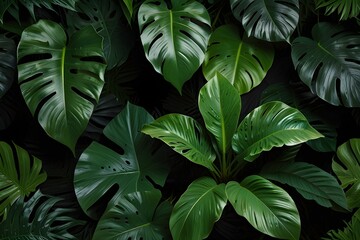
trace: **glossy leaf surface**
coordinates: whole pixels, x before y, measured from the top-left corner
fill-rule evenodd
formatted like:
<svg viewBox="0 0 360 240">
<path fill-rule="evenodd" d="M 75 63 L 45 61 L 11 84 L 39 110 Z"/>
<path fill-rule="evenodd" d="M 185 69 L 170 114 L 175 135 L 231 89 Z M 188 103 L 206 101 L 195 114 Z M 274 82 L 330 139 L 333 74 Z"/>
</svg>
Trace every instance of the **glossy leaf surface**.
<svg viewBox="0 0 360 240">
<path fill-rule="evenodd" d="M 350 18 L 356 17 L 359 15 L 360 11 L 360 2 L 356 0 L 349 0 L 345 1 L 339 0 L 330 0 L 332 1 L 326 0 L 315 0 L 315 1 L 317 8 L 325 8 L 325 15 L 329 15 L 336 12 L 340 16 L 340 20 L 346 20 Z"/>
</svg>

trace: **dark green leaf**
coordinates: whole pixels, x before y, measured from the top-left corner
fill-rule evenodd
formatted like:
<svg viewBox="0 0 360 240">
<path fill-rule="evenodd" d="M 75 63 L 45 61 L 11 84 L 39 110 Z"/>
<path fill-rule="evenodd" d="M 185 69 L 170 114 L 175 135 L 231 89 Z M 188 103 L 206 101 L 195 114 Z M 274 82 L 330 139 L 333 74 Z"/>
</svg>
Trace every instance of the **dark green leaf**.
<svg viewBox="0 0 360 240">
<path fill-rule="evenodd" d="M 327 233 L 327 237 L 321 239 L 328 240 L 355 240 L 360 239 L 360 210 L 357 210 L 354 214 L 350 222 L 346 223 L 346 227 L 342 230 L 336 230 L 338 231 L 332 230 Z"/>
<path fill-rule="evenodd" d="M 13 40 L 8 38 L 3 35 L 0 35 L 0 98 L 2 98 L 7 91 L 8 91 L 12 84 L 15 76 L 16 62 L 16 46 Z"/>
<path fill-rule="evenodd" d="M 55 5 L 71 10 L 75 11 L 75 4 L 80 0 L 18 0 L 20 3 L 26 7 L 33 18 L 35 19 L 35 15 L 34 10 L 35 12 L 35 6 L 40 7 L 44 7 L 51 10 L 55 11 L 54 5 Z"/>
<path fill-rule="evenodd" d="M 0 1 L 0 22 L 3 23 L 3 18 L 4 14 L 8 9 L 11 5 L 15 3 L 15 0 L 4 0 Z"/>
<path fill-rule="evenodd" d="M 356 17 L 359 15 L 360 11 L 360 2 L 357 0 L 345 0 L 347 1 L 339 0 L 330 0 L 332 1 L 326 0 L 315 0 L 317 8 L 325 8 L 325 15 L 329 15 L 335 12 L 339 15 L 340 15 L 340 20 L 346 20 L 350 18 Z"/>
</svg>

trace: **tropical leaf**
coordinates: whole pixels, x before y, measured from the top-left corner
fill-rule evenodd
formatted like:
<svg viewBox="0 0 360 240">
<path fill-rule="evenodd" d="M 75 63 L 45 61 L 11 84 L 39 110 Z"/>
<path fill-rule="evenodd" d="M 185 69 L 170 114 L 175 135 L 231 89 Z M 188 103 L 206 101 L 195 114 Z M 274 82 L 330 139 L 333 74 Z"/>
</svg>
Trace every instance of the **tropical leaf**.
<svg viewBox="0 0 360 240">
<path fill-rule="evenodd" d="M 350 209 L 356 208 L 360 208 L 360 202 L 359 204 L 360 194 L 360 139 L 353 138 L 339 146 L 336 153 L 336 157 L 333 158 L 332 167 L 333 170 L 341 182 L 342 188 L 346 190 L 346 196 L 348 201 L 348 205 Z"/>
<path fill-rule="evenodd" d="M 13 40 L 8 38 L 3 35 L 0 35 L 0 90 L 0 100 L 4 95 L 7 91 L 8 91 L 12 84 L 15 76 L 16 62 L 16 46 Z"/>
<path fill-rule="evenodd" d="M 91 25 L 96 31 L 104 39 L 103 44 L 104 52 L 107 62 L 107 66 L 108 70 L 124 63 L 128 57 L 134 43 L 133 35 L 128 27 L 121 21 L 122 15 L 121 7 L 116 1 L 86 0 L 79 0 L 77 3 L 77 12 L 69 11 L 67 15 L 67 22 L 71 31 L 75 32 L 88 26 Z"/>
<path fill-rule="evenodd" d="M 283 162 L 281 163 L 271 163 L 264 166 L 260 174 L 261 176 L 270 180 L 274 180 L 293 187 L 305 198 L 309 200 L 315 200 L 320 205 L 326 207 L 331 207 L 333 202 L 347 210 L 347 204 L 345 194 L 335 177 L 316 166 L 305 162 Z"/>
<path fill-rule="evenodd" d="M 2 217 L 6 218 L 7 211 L 12 204 L 21 197 L 28 196 L 31 192 L 35 191 L 39 184 L 43 183 L 47 179 L 46 173 L 42 172 L 42 162 L 38 159 L 32 156 L 22 148 L 14 144 L 10 145 L 5 142 L 0 142 L 0 216 L 6 214 Z"/>
<path fill-rule="evenodd" d="M 127 195 L 122 196 L 118 204 L 117 204 L 104 214 L 99 221 L 93 237 L 94 240 L 99 239 L 142 239 L 157 240 L 170 239 L 170 234 L 168 225 L 170 216 L 172 209 L 172 205 L 167 201 L 160 203 L 159 202 L 161 198 L 161 192 L 157 189 L 152 191 L 131 193 Z"/>
<path fill-rule="evenodd" d="M 239 93 L 236 90 L 222 75 L 218 74 L 215 78 L 211 80 L 200 90 L 199 97 L 199 108 L 205 122 L 206 127 L 208 130 L 215 138 L 220 151 L 224 157 L 228 149 L 231 145 L 231 140 L 237 128 L 241 109 L 241 101 Z"/>
<path fill-rule="evenodd" d="M 360 107 L 360 49 L 359 45 L 360 37 L 357 32 L 348 31 L 340 25 L 333 25 L 329 23 L 321 22 L 312 27 L 312 39 L 305 37 L 299 37 L 294 40 L 292 44 L 292 61 L 301 79 L 310 89 L 314 93 L 326 101 L 336 106 L 341 105 L 348 107 Z"/>
<path fill-rule="evenodd" d="M 226 204 L 227 200 L 225 193 L 225 184 L 218 184 L 212 179 L 208 177 L 203 177 L 192 182 L 187 189 L 182 195 L 175 205 L 170 218 L 170 229 L 174 240 L 183 239 L 194 239 L 194 240 L 206 238 L 210 233 L 213 227 L 214 223 L 220 219 L 223 210 Z"/>
<path fill-rule="evenodd" d="M 120 4 L 123 12 L 129 24 L 131 25 L 131 23 L 133 15 L 134 8 L 133 7 L 133 0 L 122 0 L 124 1 L 120 1 Z"/>
<path fill-rule="evenodd" d="M 80 157 L 76 166 L 74 180 L 75 192 L 81 207 L 91 218 L 98 218 L 92 209 L 99 206 L 100 200 L 106 193 L 111 201 L 110 205 L 115 204 L 122 195 L 138 191 L 153 190 L 154 187 L 152 183 L 162 186 L 164 185 L 168 172 L 169 164 L 164 154 L 163 148 L 159 148 L 150 138 L 140 132 L 144 124 L 152 122 L 153 118 L 145 109 L 136 106 L 129 103 L 104 129 L 104 135 L 113 143 L 112 149 L 94 141 L 83 153 Z"/>
<path fill-rule="evenodd" d="M 342 230 L 332 230 L 327 233 L 327 237 L 322 238 L 322 239 L 327 240 L 353 240 L 360 239 L 360 210 L 357 210 L 354 214 L 350 222 L 346 223 L 346 227 Z"/>
<path fill-rule="evenodd" d="M 13 3 L 14 5 L 15 0 L 2 0 L 4 1 L 0 1 L 0 23 L 3 23 L 3 17 L 5 13 L 6 12 L 7 12 L 9 8 Z"/>
<path fill-rule="evenodd" d="M 273 42 L 276 41 L 288 41 L 297 26 L 299 19 L 299 0 L 285 0 L 281 1 L 275 0 L 268 0 L 264 1 L 254 0 L 231 0 L 230 3 L 234 15 L 242 24 L 249 36 L 253 36 L 259 39 Z"/>
<path fill-rule="evenodd" d="M 183 115 L 174 113 L 163 116 L 157 119 L 151 123 L 144 126 L 142 132 L 151 136 L 151 137 L 160 139 L 178 153 L 195 163 L 203 166 L 215 172 L 213 162 L 216 157 L 214 150 L 205 135 L 204 130 L 201 125 L 196 122 L 193 118 Z"/>
<path fill-rule="evenodd" d="M 240 158 L 249 161 L 254 161 L 262 151 L 268 151 L 274 147 L 280 147 L 284 145 L 291 146 L 321 137 L 323 136 L 313 128 L 308 122 L 304 115 L 298 110 L 278 101 L 272 101 L 264 104 L 255 109 L 244 118 L 240 124 L 232 140 L 232 147 L 235 152 L 239 154 Z"/>
<path fill-rule="evenodd" d="M 61 201 L 61 198 L 47 196 L 42 194 L 39 190 L 31 198 L 26 201 L 22 198 L 18 199 L 10 209 L 8 218 L 4 222 L 0 223 L 0 239 L 5 240 L 42 240 L 49 239 L 47 240 L 64 239 L 76 239 L 69 231 L 73 226 L 83 225 L 82 221 L 74 219 L 66 215 L 73 210 L 72 209 L 54 208 L 57 203 Z"/>
<path fill-rule="evenodd" d="M 230 202 L 238 214 L 246 218 L 252 226 L 261 232 L 276 238 L 287 239 L 299 239 L 300 233 L 300 217 L 298 211 L 294 202 L 287 192 L 281 188 L 273 184 L 269 181 L 259 176 L 252 175 L 245 178 L 240 184 L 233 181 L 226 184 L 226 193 Z"/>
<path fill-rule="evenodd" d="M 39 22 L 25 29 L 22 35 L 18 48 L 18 70 L 20 87 L 24 98 L 31 112 L 38 120 L 40 124 L 49 136 L 69 147 L 74 152 L 75 146 L 78 138 L 82 134 L 86 127 L 93 110 L 94 106 L 98 101 L 104 82 L 104 72 L 106 67 L 102 49 L 102 38 L 96 33 L 92 27 L 85 28 L 73 35 L 66 45 L 67 38 L 65 33 L 61 26 L 54 22 L 47 20 L 40 20 Z"/>
<path fill-rule="evenodd" d="M 14 121 L 16 117 L 17 113 L 21 112 L 20 111 L 19 103 L 19 99 L 22 99 L 21 93 L 11 89 L 11 90 L 6 93 L 0 100 L 0 131 L 4 130 L 10 126 Z"/>
<path fill-rule="evenodd" d="M 350 18 L 356 17 L 359 15 L 360 11 L 360 2 L 356 0 L 349 0 L 345 1 L 337 0 L 317 0 L 315 1 L 317 9 L 318 8 L 325 8 L 325 14 L 328 15 L 333 14 L 331 13 L 337 12 L 338 15 L 340 15 L 340 20 L 346 20 Z"/>
<path fill-rule="evenodd" d="M 76 12 L 75 5 L 79 0 L 19 0 L 20 3 L 27 8 L 29 12 L 34 19 L 36 19 L 35 16 L 34 9 L 35 11 L 35 6 L 38 7 L 44 7 L 51 10 L 55 11 L 54 5 L 56 5 Z"/>
<path fill-rule="evenodd" d="M 202 71 L 206 79 L 209 80 L 216 76 L 218 72 L 224 76 L 239 92 L 241 94 L 247 93 L 252 89 L 260 84 L 273 63 L 274 53 L 272 46 L 253 38 L 241 37 L 239 30 L 235 25 L 223 25 L 215 30 L 211 36 L 209 42 L 209 46 L 206 53 Z"/>
<path fill-rule="evenodd" d="M 180 93 L 184 83 L 190 79 L 203 62 L 208 41 L 211 31 L 210 17 L 205 7 L 196 1 L 190 0 L 171 0 L 168 5 L 164 0 L 146 0 L 140 7 L 138 14 L 138 19 L 142 42 L 146 57 L 153 66 L 156 71 L 162 74 L 167 81 L 169 81 Z"/>
</svg>

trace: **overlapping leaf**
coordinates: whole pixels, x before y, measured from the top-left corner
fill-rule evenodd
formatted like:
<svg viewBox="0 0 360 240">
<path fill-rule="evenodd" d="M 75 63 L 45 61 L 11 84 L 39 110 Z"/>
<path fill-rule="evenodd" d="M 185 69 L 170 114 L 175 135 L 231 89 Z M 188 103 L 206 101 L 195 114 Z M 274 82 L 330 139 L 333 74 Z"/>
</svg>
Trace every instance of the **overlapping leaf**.
<svg viewBox="0 0 360 240">
<path fill-rule="evenodd" d="M 0 35 L 0 97 L 1 99 L 8 90 L 12 84 L 15 76 L 16 62 L 16 48 L 15 44 L 13 40 L 8 38 L 3 35 Z"/>
<path fill-rule="evenodd" d="M 356 17 L 359 15 L 360 11 L 360 2 L 357 0 L 349 0 L 345 1 L 339 0 L 316 0 L 315 3 L 316 1 L 317 8 L 325 8 L 325 14 L 328 15 L 333 14 L 331 13 L 337 12 L 338 15 L 340 15 L 340 20 L 346 20 L 350 18 Z"/>
</svg>

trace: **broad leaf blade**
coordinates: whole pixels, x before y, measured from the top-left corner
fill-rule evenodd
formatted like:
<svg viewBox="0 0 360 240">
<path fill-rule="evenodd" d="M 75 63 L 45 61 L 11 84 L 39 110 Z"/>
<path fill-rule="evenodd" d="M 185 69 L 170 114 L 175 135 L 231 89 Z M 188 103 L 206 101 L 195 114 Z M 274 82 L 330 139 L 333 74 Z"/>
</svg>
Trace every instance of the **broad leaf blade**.
<svg viewBox="0 0 360 240">
<path fill-rule="evenodd" d="M 241 107 L 241 101 L 239 93 L 236 90 L 224 77 L 219 74 L 213 79 L 209 81 L 200 91 L 199 96 L 199 108 L 208 131 L 213 134 L 217 142 L 217 144 L 222 154 L 225 154 L 230 146 L 232 137 L 237 127 L 239 119 Z"/>
<path fill-rule="evenodd" d="M 253 175 L 245 178 L 240 184 L 231 180 L 226 186 L 226 193 L 230 202 L 238 214 L 246 218 L 252 226 L 261 232 L 276 238 L 287 239 L 299 239 L 300 233 L 300 217 L 298 211 L 294 202 L 285 190 L 273 184 L 269 181 L 259 176 Z"/>
<path fill-rule="evenodd" d="M 67 146 L 74 152 L 77 140 L 86 128 L 89 119 L 91 115 L 95 104 L 98 100 L 104 83 L 104 72 L 106 67 L 102 49 L 102 38 L 94 31 L 92 27 L 85 28 L 73 35 L 67 44 L 66 35 L 61 26 L 56 23 L 46 20 L 40 20 L 39 22 L 25 29 L 22 35 L 18 48 L 18 66 L 19 82 L 23 96 L 31 112 L 38 120 L 41 125 L 48 135 Z"/>
<path fill-rule="evenodd" d="M 313 128 L 301 112 L 281 102 L 273 101 L 262 105 L 250 112 L 241 122 L 233 138 L 232 145 L 234 151 L 240 155 L 240 157 L 248 161 L 253 161 L 261 152 L 270 150 L 274 147 L 280 147 L 284 145 L 291 146 L 321 137 L 323 136 Z"/>
<path fill-rule="evenodd" d="M 232 11 L 234 15 L 242 24 L 249 36 L 253 36 L 259 39 L 270 41 L 288 41 L 297 26 L 299 19 L 299 0 L 285 0 L 281 1 L 275 0 L 231 0 L 230 2 Z"/>
<path fill-rule="evenodd" d="M 314 165 L 303 162 L 284 162 L 282 163 L 272 163 L 265 166 L 262 170 L 260 175 L 270 180 L 278 181 L 284 184 L 287 184 L 293 187 L 305 198 L 309 200 L 315 200 L 320 205 L 326 207 L 331 207 L 333 202 L 347 210 L 347 204 L 345 194 L 338 182 L 332 175 Z"/>
<path fill-rule="evenodd" d="M 119 202 L 102 216 L 95 231 L 93 239 L 146 239 L 157 240 L 168 239 L 170 235 L 168 225 L 172 207 L 168 202 L 159 203 L 161 196 L 160 191 L 155 190 L 148 192 L 136 192 L 123 196 Z"/>
<path fill-rule="evenodd" d="M 252 89 L 260 84 L 273 63 L 274 53 L 272 46 L 253 38 L 241 37 L 239 30 L 235 25 L 225 25 L 216 29 L 209 39 L 209 46 L 206 53 L 202 71 L 206 79 L 209 80 L 216 76 L 218 72 L 224 76 L 238 91 L 241 94 L 247 93 Z"/>
<path fill-rule="evenodd" d="M 16 48 L 15 44 L 13 40 L 8 38 L 3 35 L 0 35 L 0 98 L 2 98 L 7 91 L 8 91 L 12 84 L 15 76 L 16 60 Z"/>
<path fill-rule="evenodd" d="M 174 150 L 188 159 L 193 162 L 214 171 L 213 160 L 214 162 L 216 156 L 211 144 L 205 136 L 203 127 L 190 117 L 179 114 L 168 114 L 157 119 L 153 122 L 144 126 L 142 132 L 151 136 L 151 137 L 160 139 Z"/>
<path fill-rule="evenodd" d="M 164 0 L 147 0 L 140 7 L 138 15 L 138 19 L 142 42 L 146 56 L 156 71 L 162 74 L 167 81 L 169 81 L 180 93 L 184 83 L 189 80 L 202 63 L 204 59 L 205 52 L 210 34 L 211 30 L 210 17 L 205 7 L 196 1 L 180 0 L 170 0 L 171 9 L 167 5 Z"/>
<path fill-rule="evenodd" d="M 314 93 L 324 100 L 336 106 L 341 105 L 348 107 L 360 107 L 360 50 L 359 45 L 360 37 L 357 32 L 348 31 L 340 25 L 333 25 L 329 23 L 322 22 L 315 25 L 312 30 L 312 39 L 304 37 L 299 37 L 294 40 L 292 44 L 292 61 L 301 79 L 310 89 Z"/>
<path fill-rule="evenodd" d="M 213 227 L 214 223 L 220 219 L 223 210 L 226 204 L 227 200 L 225 193 L 225 184 L 218 184 L 211 178 L 206 177 L 194 181 L 183 194 L 175 205 L 170 218 L 170 228 L 172 235 L 175 240 L 190 239 L 204 239 L 209 235 Z"/>
</svg>

